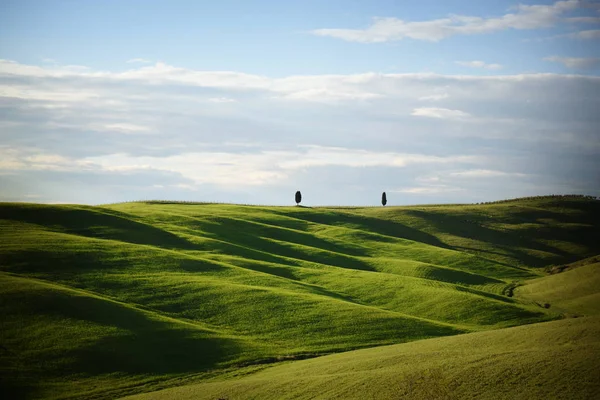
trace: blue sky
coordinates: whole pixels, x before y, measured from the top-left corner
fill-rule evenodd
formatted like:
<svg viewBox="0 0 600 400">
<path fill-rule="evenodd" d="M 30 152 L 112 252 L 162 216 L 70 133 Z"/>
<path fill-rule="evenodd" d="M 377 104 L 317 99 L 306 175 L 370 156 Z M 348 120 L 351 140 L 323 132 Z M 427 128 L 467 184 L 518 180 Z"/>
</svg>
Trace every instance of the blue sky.
<svg viewBox="0 0 600 400">
<path fill-rule="evenodd" d="M 472 202 L 551 193 L 580 193 L 600 195 L 600 74 L 600 2 L 596 1 L 360 1 L 18 1 L 4 0 L 0 7 L 0 201 L 70 202 L 95 204 L 142 199 L 167 199 L 272 204 L 291 204 L 295 190 L 302 190 L 306 205 L 344 204 L 375 205 L 385 189 L 390 204 Z"/>
</svg>

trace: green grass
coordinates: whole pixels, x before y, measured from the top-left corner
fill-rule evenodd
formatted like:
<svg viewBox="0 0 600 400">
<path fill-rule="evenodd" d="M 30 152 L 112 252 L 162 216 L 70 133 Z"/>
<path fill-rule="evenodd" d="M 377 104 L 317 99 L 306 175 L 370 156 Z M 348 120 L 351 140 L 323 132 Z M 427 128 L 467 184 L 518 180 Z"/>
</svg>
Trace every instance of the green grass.
<svg viewBox="0 0 600 400">
<path fill-rule="evenodd" d="M 252 352 L 253 347 L 243 339 L 217 331 L 202 324 L 177 320 L 81 290 L 68 288 L 55 284 L 3 274 L 1 279 L 0 291 L 2 319 L 3 371 L 3 390 L 10 389 L 24 397 L 84 394 L 97 385 L 96 378 L 118 372 L 112 381 L 119 381 L 120 386 L 127 386 L 129 374 L 163 374 L 190 373 L 228 359 L 239 358 L 240 351 Z M 42 391 L 32 383 L 38 380 L 45 380 Z M 71 377 L 65 382 L 64 375 Z"/>
<path fill-rule="evenodd" d="M 567 271 L 529 281 L 525 285 L 515 288 L 515 296 L 533 300 L 538 304 L 545 305 L 552 309 L 565 313 L 574 313 L 578 315 L 600 315 L 600 255 L 567 266 Z"/>
<path fill-rule="evenodd" d="M 598 360 L 600 356 L 600 318 L 579 318 L 524 326 L 354 351 L 281 365 L 246 376 L 212 378 L 200 384 L 188 385 L 128 398 L 132 400 L 191 399 L 265 399 L 424 399 L 593 399 L 600 393 L 600 377 L 598 373 Z"/>
<path fill-rule="evenodd" d="M 558 307 L 541 308 L 532 297 L 520 296 L 521 286 L 514 297 L 502 295 L 510 285 L 546 275 L 542 267 L 567 262 L 600 253 L 600 203 L 591 199 L 543 198 L 488 205 L 369 208 L 323 208 L 246 206 L 203 204 L 124 203 L 99 207 L 0 204 L 0 307 L 3 316 L 0 328 L 0 362 L 1 390 L 25 398 L 110 398 L 192 382 L 216 375 L 258 369 L 274 362 L 465 333 L 484 331 L 560 318 L 564 311 Z"/>
</svg>

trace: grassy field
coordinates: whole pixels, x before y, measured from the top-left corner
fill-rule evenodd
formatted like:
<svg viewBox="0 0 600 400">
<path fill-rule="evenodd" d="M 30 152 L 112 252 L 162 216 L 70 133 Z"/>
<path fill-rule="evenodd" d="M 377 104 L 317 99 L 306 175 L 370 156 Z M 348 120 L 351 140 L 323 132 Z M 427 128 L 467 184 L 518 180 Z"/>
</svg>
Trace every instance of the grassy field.
<svg viewBox="0 0 600 400">
<path fill-rule="evenodd" d="M 564 272 L 527 281 L 515 290 L 515 296 L 534 301 L 541 306 L 549 301 L 562 312 L 574 318 L 443 338 L 422 340 L 409 343 L 353 351 L 285 364 L 254 373 L 232 376 L 225 375 L 207 379 L 203 382 L 130 397 L 131 400 L 194 399 L 395 399 L 591 399 L 600 397 L 600 284 L 600 255 L 561 267 Z"/>
<path fill-rule="evenodd" d="M 215 378 L 199 383 L 127 398 L 132 400 L 195 399 L 203 400 L 228 399 L 374 399 L 511 399 L 595 399 L 600 393 L 600 377 L 598 373 L 598 361 L 600 357 L 600 319 L 588 317 L 550 322 L 408 343 L 353 351 L 285 364 L 241 377 Z"/>
<path fill-rule="evenodd" d="M 515 295 L 519 297 L 532 300 L 540 305 L 555 309 L 559 312 L 576 316 L 600 316 L 600 256 L 596 256 L 581 261 L 563 266 L 564 272 L 528 281 L 525 285 L 515 288 Z"/>
<path fill-rule="evenodd" d="M 598 268 L 585 266 L 547 277 L 543 266 L 570 262 L 600 253 L 600 202 L 582 198 L 544 198 L 485 205 L 364 208 L 322 208 L 146 203 L 128 203 L 103 206 L 0 204 L 0 382 L 3 393 L 20 398 L 110 398 L 214 379 L 227 383 L 210 394 L 238 383 L 224 379 L 252 373 L 277 363 L 363 348 L 418 341 L 397 346 L 399 354 L 421 343 L 468 343 L 467 336 L 481 341 L 481 359 L 503 347 L 502 341 L 491 346 L 501 332 L 560 331 L 565 338 L 576 329 L 597 329 L 593 317 L 494 331 L 501 328 L 559 319 L 565 314 L 593 315 L 595 294 L 592 285 L 584 299 L 550 291 L 557 282 L 548 281 L 564 274 L 575 286 Z M 340 354 L 278 366 L 284 369 L 304 365 L 345 355 Z M 242 379 L 268 379 L 275 367 Z M 271 398 L 282 398 L 281 386 L 272 386 Z M 424 362 L 424 371 L 439 374 L 438 368 Z M 420 341 L 425 339 L 477 332 L 449 338 Z M 390 346 L 356 352 L 377 352 Z M 578 321 L 590 321 L 587 328 Z"/>
</svg>

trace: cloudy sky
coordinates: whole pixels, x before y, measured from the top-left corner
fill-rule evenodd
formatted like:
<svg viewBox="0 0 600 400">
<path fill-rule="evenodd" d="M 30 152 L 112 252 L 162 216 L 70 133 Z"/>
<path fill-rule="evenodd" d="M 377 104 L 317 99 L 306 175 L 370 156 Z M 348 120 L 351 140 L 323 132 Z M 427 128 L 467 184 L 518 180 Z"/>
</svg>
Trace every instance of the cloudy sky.
<svg viewBox="0 0 600 400">
<path fill-rule="evenodd" d="M 95 204 L 144 199 L 192 200 L 276 205 L 293 204 L 295 190 L 302 190 L 305 205 L 378 205 L 382 191 L 386 191 L 389 204 L 475 202 L 543 194 L 578 193 L 600 196 L 600 1 L 421 0 L 183 1 L 1 0 L 0 4 L 0 201 L 62 202 Z"/>
</svg>

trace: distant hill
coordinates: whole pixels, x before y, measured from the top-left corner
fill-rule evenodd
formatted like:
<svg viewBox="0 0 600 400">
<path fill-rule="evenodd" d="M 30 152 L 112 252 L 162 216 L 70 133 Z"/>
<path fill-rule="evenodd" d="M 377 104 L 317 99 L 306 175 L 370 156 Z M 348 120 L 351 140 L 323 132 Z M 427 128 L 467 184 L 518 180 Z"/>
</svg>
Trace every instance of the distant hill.
<svg viewBox="0 0 600 400">
<path fill-rule="evenodd" d="M 551 197 L 484 205 L 339 208 L 276 207 L 197 204 L 126 203 L 99 207 L 0 203 L 0 375 L 1 390 L 17 397 L 110 398 L 187 383 L 237 371 L 253 371 L 279 362 L 368 347 L 488 330 L 561 318 L 565 312 L 557 300 L 538 300 L 524 294 L 528 285 L 517 285 L 546 275 L 545 267 L 600 254 L 600 202 L 592 199 Z"/>
</svg>

